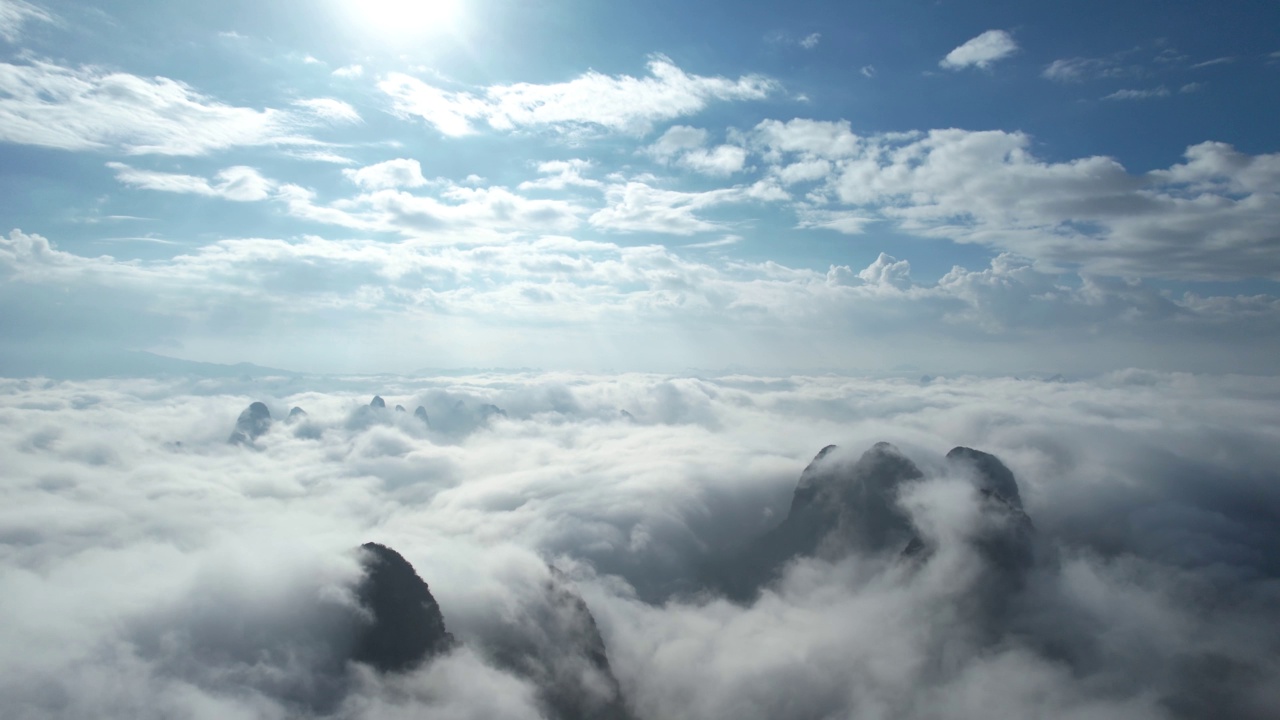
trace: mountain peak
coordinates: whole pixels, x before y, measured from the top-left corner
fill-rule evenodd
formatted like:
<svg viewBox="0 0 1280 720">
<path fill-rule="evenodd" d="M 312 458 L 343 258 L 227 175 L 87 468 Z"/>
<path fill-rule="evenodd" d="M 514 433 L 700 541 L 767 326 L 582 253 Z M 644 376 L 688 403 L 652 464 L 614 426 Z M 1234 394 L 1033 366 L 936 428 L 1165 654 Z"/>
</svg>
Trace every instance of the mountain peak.
<svg viewBox="0 0 1280 720">
<path fill-rule="evenodd" d="M 955 464 L 966 464 L 975 471 L 974 478 L 979 490 L 985 493 L 992 493 L 1014 507 L 1022 509 L 1022 502 L 1018 486 L 1013 473 L 994 455 L 967 447 L 959 446 L 948 452 L 946 457 L 949 462 Z"/>
<path fill-rule="evenodd" d="M 239 416 L 233 431 L 228 439 L 228 443 L 245 445 L 251 443 L 270 429 L 272 418 L 268 408 L 263 402 L 252 402 Z"/>
<path fill-rule="evenodd" d="M 448 650 L 453 644 L 453 636 L 446 630 L 442 613 L 429 588 L 407 560 L 392 548 L 369 541 L 362 546 L 365 576 L 357 589 L 358 601 L 372 614 L 372 622 L 360 637 L 352 658 L 366 663 L 383 672 L 403 671 L 414 667 L 429 657 Z"/>
</svg>

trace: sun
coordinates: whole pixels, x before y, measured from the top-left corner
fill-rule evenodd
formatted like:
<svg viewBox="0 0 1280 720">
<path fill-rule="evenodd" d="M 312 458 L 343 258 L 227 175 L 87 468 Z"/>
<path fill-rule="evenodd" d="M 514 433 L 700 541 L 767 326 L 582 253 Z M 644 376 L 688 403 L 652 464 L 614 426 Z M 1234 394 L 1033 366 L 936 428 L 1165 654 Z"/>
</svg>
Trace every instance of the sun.
<svg viewBox="0 0 1280 720">
<path fill-rule="evenodd" d="M 403 39 L 439 34 L 453 30 L 463 0 L 356 0 L 351 3 L 352 12 L 372 30 L 385 36 Z"/>
</svg>

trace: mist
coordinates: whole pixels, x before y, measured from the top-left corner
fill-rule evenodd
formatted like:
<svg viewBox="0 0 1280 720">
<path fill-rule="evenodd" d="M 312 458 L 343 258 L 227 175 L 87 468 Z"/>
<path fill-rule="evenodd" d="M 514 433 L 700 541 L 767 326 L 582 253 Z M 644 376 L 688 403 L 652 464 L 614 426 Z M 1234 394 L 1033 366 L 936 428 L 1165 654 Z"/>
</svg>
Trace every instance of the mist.
<svg viewBox="0 0 1280 720">
<path fill-rule="evenodd" d="M 518 373 L 427 379 L 282 377 L 73 381 L 0 379 L 0 614 L 0 703 L 12 718 L 520 718 L 588 716 L 549 702 L 548 684 L 619 701 L 608 712 L 640 718 L 1113 718 L 1264 718 L 1280 705 L 1280 488 L 1280 428 L 1274 421 L 1280 386 L 1276 378 L 1171 374 L 1132 370 L 1064 383 L 1006 378 L 694 377 Z M 838 445 L 823 461 L 848 466 L 882 440 L 919 470 L 885 501 L 928 553 L 831 543 L 783 562 L 748 593 L 733 597 L 707 578 L 717 562 L 743 552 L 786 519 L 803 470 L 827 444 Z M 456 644 L 406 672 L 381 672 L 342 655 L 360 611 L 361 543 L 394 547 L 428 584 Z M 984 553 L 982 539 L 1007 528 L 987 510 L 973 470 L 945 459 L 957 445 L 992 453 L 1012 472 L 1028 524 L 1027 561 L 1007 583 Z M 262 401 L 274 420 L 255 436 L 228 443 L 242 410 Z"/>
</svg>

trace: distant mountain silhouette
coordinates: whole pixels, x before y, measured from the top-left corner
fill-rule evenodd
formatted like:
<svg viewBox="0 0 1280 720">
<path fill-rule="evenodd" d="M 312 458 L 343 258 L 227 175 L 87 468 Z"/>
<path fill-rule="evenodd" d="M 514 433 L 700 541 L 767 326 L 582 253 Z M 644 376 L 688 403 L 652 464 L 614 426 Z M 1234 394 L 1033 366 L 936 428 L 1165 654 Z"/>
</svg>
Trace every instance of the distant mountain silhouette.
<svg viewBox="0 0 1280 720">
<path fill-rule="evenodd" d="M 411 564 L 395 551 L 383 545 L 371 542 L 363 544 L 365 577 L 357 588 L 357 599 L 372 614 L 372 621 L 359 636 L 352 654 L 352 659 L 366 663 L 383 672 L 393 672 L 411 669 L 430 657 L 446 651 L 454 645 L 454 638 L 446 630 L 442 613 L 428 586 L 417 574 Z"/>
<path fill-rule="evenodd" d="M 429 429 L 431 425 L 427 412 L 424 406 L 418 405 L 414 412 L 414 417 L 426 424 Z"/>
<path fill-rule="evenodd" d="M 306 418 L 308 414 L 300 407 L 294 406 L 290 411 L 285 422 L 292 423 Z"/>
<path fill-rule="evenodd" d="M 95 348 L 90 352 L 25 352 L 15 347 L 0 348 L 0 376 L 17 377 L 36 376 L 70 380 L 96 378 L 127 377 L 278 378 L 299 378 L 299 373 L 287 370 L 256 365 L 249 363 L 223 364 L 183 360 L 141 351 L 127 351 L 110 348 Z"/>
<path fill-rule="evenodd" d="M 232 444 L 250 445 L 259 437 L 268 431 L 272 423 L 270 412 L 266 405 L 261 402 L 254 402 L 239 415 L 235 427 L 227 441 Z"/>
<path fill-rule="evenodd" d="M 375 395 L 369 404 L 373 408 L 385 409 L 386 405 L 385 400 L 380 396 Z"/>
</svg>

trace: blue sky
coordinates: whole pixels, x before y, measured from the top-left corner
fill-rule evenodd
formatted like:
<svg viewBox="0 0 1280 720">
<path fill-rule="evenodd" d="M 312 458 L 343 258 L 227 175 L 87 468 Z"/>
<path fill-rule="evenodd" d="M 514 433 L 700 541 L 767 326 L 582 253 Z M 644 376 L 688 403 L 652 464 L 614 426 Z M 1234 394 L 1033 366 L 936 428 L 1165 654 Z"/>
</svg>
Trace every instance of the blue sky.
<svg viewBox="0 0 1280 720">
<path fill-rule="evenodd" d="M 782 371 L 919 369 L 923 372 L 1096 372 L 1131 366 L 1211 372 L 1273 372 L 1280 340 L 1280 8 L 1274 2 L 830 3 L 353 2 L 83 3 L 0 0 L 0 370 L 20 359 L 141 349 L 193 360 L 263 364 L 319 372 L 408 372 L 421 367 L 488 366 L 677 371 L 689 367 Z"/>
</svg>

